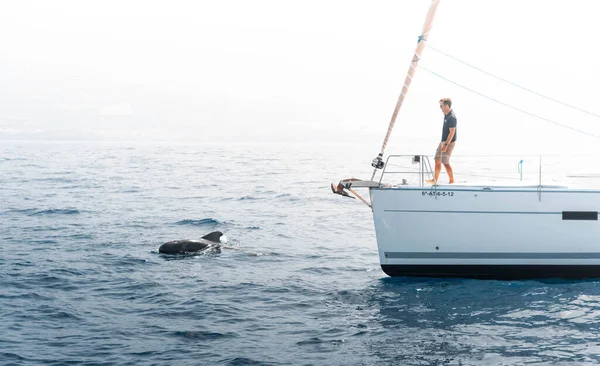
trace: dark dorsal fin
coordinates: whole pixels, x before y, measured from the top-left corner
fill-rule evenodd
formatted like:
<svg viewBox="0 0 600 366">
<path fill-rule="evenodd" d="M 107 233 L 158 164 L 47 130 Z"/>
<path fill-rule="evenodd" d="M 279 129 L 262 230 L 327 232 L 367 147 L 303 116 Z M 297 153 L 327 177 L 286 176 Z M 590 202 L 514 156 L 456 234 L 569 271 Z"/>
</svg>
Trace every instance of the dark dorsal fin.
<svg viewBox="0 0 600 366">
<path fill-rule="evenodd" d="M 202 239 L 204 239 L 213 242 L 218 243 L 220 242 L 220 238 L 223 234 L 222 232 L 218 231 L 214 231 L 202 237 Z"/>
</svg>

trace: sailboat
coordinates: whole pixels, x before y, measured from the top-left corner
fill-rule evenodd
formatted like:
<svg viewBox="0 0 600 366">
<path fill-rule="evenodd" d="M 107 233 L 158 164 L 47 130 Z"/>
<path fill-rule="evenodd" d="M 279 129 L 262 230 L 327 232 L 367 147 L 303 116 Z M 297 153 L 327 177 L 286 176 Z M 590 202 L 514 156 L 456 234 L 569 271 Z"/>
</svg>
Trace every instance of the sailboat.
<svg viewBox="0 0 600 366">
<path fill-rule="evenodd" d="M 542 184 L 541 176 L 535 184 L 489 185 L 449 184 L 426 184 L 426 179 L 433 179 L 432 165 L 427 155 L 390 155 L 384 160 L 384 150 L 428 39 L 439 0 L 432 0 L 401 92 L 393 113 L 380 153 L 372 162 L 374 170 L 370 180 L 344 179 L 331 186 L 333 193 L 358 198 L 372 210 L 381 269 L 389 276 L 454 277 L 487 279 L 580 278 L 600 278 L 600 223 L 597 218 L 600 205 L 600 189 L 572 189 L 566 186 Z M 393 171 L 391 162 L 405 159 L 416 168 L 403 172 Z M 366 199 L 356 191 L 360 188 L 368 188 L 369 195 Z M 398 173 L 410 174 L 412 179 L 399 177 Z M 389 178 L 399 183 L 385 182 Z"/>
</svg>

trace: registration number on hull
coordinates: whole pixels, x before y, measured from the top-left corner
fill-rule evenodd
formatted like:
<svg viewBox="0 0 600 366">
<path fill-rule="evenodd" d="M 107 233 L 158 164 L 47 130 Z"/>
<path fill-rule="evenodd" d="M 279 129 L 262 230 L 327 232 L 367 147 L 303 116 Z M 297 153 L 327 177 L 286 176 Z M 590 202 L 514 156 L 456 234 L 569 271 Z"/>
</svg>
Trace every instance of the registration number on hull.
<svg viewBox="0 0 600 366">
<path fill-rule="evenodd" d="M 422 191 L 422 196 L 429 196 L 434 197 L 432 196 L 439 197 L 452 197 L 454 196 L 454 192 L 450 191 Z"/>
</svg>

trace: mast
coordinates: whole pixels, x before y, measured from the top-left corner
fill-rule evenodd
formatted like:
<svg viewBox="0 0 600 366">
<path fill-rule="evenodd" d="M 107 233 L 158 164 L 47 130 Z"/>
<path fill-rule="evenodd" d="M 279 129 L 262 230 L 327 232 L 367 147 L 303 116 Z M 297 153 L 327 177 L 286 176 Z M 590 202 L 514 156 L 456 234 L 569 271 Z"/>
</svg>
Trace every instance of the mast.
<svg viewBox="0 0 600 366">
<path fill-rule="evenodd" d="M 440 0 L 432 0 L 431 4 L 429 9 L 422 29 L 421 34 L 418 38 L 417 46 L 414 52 L 414 54 L 399 97 L 397 102 L 384 140 L 379 155 L 373 160 L 372 165 L 375 168 L 371 180 L 374 179 L 377 169 L 382 169 L 384 165 L 383 160 L 383 154 L 395 123 L 399 111 L 402 105 L 411 83 L 413 77 L 425 46 L 425 40 L 426 42 L 433 24 L 433 20 Z"/>
</svg>

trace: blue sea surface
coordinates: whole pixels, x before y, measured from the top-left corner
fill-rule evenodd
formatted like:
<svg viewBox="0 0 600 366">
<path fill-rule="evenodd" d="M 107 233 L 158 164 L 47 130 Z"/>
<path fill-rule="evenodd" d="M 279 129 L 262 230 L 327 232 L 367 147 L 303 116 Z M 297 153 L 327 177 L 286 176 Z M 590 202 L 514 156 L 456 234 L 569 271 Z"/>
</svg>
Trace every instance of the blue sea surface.
<svg viewBox="0 0 600 366">
<path fill-rule="evenodd" d="M 349 177 L 370 178 L 370 159 L 378 152 L 350 147 L 302 144 L 238 145 L 208 145 L 149 143 L 52 142 L 0 142 L 0 365 L 512 365 L 535 364 L 592 365 L 600 363 L 600 281 L 489 281 L 458 279 L 389 278 L 380 269 L 371 211 L 362 202 L 331 194 L 329 182 Z M 165 241 L 200 237 L 216 229 L 222 231 L 230 241 L 221 251 L 192 256 L 159 255 L 158 248 Z"/>
</svg>

